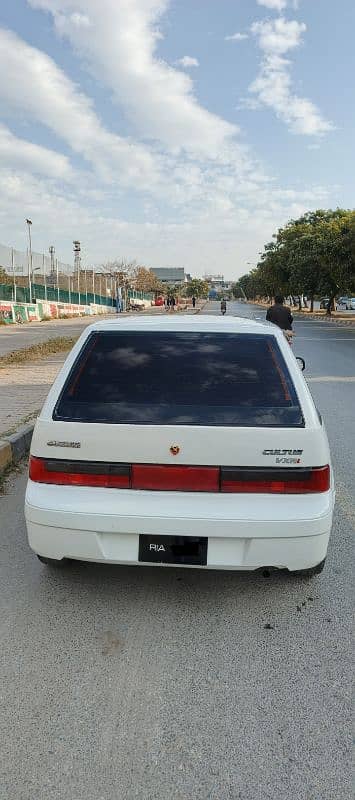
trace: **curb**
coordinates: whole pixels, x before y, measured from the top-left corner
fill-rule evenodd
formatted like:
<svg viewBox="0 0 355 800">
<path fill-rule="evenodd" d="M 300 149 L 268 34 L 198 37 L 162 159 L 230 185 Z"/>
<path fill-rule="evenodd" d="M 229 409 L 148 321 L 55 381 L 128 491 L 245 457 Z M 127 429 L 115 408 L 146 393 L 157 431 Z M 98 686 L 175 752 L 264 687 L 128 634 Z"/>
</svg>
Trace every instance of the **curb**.
<svg viewBox="0 0 355 800">
<path fill-rule="evenodd" d="M 15 434 L 3 437 L 0 441 L 0 475 L 6 471 L 10 467 L 16 464 L 26 455 L 30 448 L 34 427 L 34 423 L 30 423 L 20 427 Z"/>
</svg>

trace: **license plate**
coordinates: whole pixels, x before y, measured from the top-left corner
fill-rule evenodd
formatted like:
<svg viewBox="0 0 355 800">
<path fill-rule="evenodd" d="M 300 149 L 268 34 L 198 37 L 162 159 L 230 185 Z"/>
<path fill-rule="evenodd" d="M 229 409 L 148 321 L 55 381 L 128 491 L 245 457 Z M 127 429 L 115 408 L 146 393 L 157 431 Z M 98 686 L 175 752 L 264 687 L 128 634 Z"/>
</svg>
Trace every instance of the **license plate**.
<svg viewBox="0 0 355 800">
<path fill-rule="evenodd" d="M 156 563 L 196 565 L 207 565 L 207 553 L 208 541 L 207 537 L 167 536 L 139 535 L 139 561 L 145 562 Z"/>
</svg>

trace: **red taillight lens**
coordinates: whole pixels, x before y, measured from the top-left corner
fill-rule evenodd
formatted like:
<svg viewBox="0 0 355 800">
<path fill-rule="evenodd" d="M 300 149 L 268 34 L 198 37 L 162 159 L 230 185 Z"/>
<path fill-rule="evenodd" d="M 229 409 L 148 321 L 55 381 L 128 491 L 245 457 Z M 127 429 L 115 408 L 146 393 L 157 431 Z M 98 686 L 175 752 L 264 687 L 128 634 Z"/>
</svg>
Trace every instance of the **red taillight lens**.
<svg viewBox="0 0 355 800">
<path fill-rule="evenodd" d="M 328 465 L 323 467 L 309 468 L 287 468 L 279 470 L 270 468 L 266 470 L 224 468 L 221 472 L 221 491 L 227 493 L 258 493 L 291 494 L 317 493 L 328 491 L 330 487 L 330 469 Z"/>
<path fill-rule="evenodd" d="M 47 484 L 112 488 L 130 488 L 130 469 L 128 465 L 120 464 L 103 464 L 92 462 L 74 462 L 37 458 L 32 456 L 30 459 L 29 470 L 29 476 L 32 481 Z"/>
<path fill-rule="evenodd" d="M 244 493 L 299 494 L 324 492 L 330 489 L 330 466 L 310 468 L 255 468 L 199 466 L 133 464 L 135 465 L 111 463 L 71 461 L 55 459 L 44 459 L 30 456 L 29 476 L 32 481 L 42 483 L 69 486 L 96 487 L 156 491 L 166 491 Z"/>
<path fill-rule="evenodd" d="M 218 467 L 173 466 L 169 465 L 132 465 L 132 489 L 167 491 L 212 492 L 219 492 L 219 479 L 220 471 Z"/>
</svg>

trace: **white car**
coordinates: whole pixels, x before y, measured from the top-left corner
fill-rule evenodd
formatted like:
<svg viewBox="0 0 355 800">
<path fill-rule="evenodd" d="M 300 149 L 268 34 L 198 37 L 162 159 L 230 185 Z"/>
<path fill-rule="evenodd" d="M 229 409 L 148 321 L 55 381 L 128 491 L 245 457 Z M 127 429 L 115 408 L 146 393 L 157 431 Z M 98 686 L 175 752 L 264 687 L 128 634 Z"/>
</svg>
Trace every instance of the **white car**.
<svg viewBox="0 0 355 800">
<path fill-rule="evenodd" d="M 59 565 L 70 559 L 117 564 L 186 566 L 213 569 L 254 570 L 268 567 L 313 574 L 323 569 L 332 523 L 334 488 L 329 449 L 325 428 L 291 349 L 278 327 L 245 319 L 202 316 L 133 318 L 97 322 L 84 332 L 67 359 L 50 392 L 36 424 L 32 442 L 25 512 L 30 546 L 43 562 Z"/>
</svg>

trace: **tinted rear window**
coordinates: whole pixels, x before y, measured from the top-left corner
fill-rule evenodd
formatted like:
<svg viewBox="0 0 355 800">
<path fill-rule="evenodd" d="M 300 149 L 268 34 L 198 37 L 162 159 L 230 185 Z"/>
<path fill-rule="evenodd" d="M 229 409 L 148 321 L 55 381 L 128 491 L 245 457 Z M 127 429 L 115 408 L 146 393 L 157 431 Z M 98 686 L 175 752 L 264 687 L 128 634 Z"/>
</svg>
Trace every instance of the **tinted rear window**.
<svg viewBox="0 0 355 800">
<path fill-rule="evenodd" d="M 67 380 L 53 415 L 54 420 L 156 425 L 269 426 L 295 427 L 303 425 L 302 414 L 290 376 L 274 336 L 199 332 L 125 332 L 99 332 L 89 337 Z"/>
</svg>

